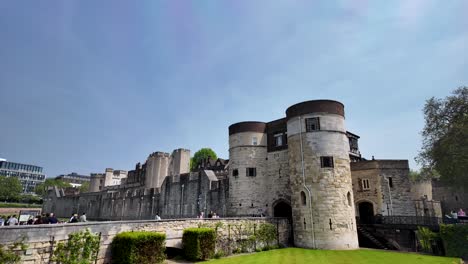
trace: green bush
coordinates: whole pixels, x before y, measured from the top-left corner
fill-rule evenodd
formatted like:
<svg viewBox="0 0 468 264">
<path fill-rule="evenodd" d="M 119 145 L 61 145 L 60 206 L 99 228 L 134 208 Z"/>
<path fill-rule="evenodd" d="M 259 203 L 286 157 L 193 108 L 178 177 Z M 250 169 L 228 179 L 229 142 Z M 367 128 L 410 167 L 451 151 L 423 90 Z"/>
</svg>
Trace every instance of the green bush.
<svg viewBox="0 0 468 264">
<path fill-rule="evenodd" d="M 94 263 L 96 259 L 99 248 L 100 239 L 99 234 L 95 233 L 91 233 L 90 229 L 86 229 L 81 231 L 75 232 L 68 235 L 68 240 L 65 242 L 60 242 L 54 251 L 52 259 L 54 262 L 62 264 L 76 264 L 74 263 L 87 264 Z"/>
<path fill-rule="evenodd" d="M 418 226 L 417 236 L 423 250 L 427 252 L 431 252 L 432 248 L 432 246 L 435 242 L 438 237 L 436 233 L 431 231 L 430 229 L 426 227 L 422 227 Z"/>
<path fill-rule="evenodd" d="M 457 225 L 451 224 L 453 225 L 440 225 L 440 235 L 443 241 L 446 253 L 447 256 L 468 258 L 468 225 Z"/>
<path fill-rule="evenodd" d="M 162 263 L 165 259 L 165 242 L 166 236 L 164 234 L 153 232 L 124 232 L 115 236 L 112 242 L 111 248 L 112 258 L 112 263 L 132 264 L 135 263 L 141 264 L 154 263 Z"/>
<path fill-rule="evenodd" d="M 214 229 L 210 228 L 188 228 L 184 230 L 182 240 L 183 248 L 185 257 L 189 260 L 205 260 L 213 257 L 215 253 L 215 249 L 216 233 Z"/>
</svg>

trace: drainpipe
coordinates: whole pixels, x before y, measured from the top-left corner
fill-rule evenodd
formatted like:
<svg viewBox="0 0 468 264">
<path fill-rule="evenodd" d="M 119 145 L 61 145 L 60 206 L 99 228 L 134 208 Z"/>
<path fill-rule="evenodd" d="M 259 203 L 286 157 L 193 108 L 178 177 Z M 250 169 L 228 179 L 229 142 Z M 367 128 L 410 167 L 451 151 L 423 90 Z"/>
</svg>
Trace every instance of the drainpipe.
<svg viewBox="0 0 468 264">
<path fill-rule="evenodd" d="M 301 160 L 301 164 L 303 183 L 303 187 L 307 190 L 309 198 L 309 204 L 311 223 L 312 233 L 313 247 L 316 248 L 315 234 L 314 227 L 313 217 L 312 204 L 312 200 L 311 193 L 310 189 L 306 186 L 305 177 L 304 158 L 303 148 L 302 129 L 302 119 L 300 115 L 299 117 L 300 137 L 300 144 Z"/>
</svg>

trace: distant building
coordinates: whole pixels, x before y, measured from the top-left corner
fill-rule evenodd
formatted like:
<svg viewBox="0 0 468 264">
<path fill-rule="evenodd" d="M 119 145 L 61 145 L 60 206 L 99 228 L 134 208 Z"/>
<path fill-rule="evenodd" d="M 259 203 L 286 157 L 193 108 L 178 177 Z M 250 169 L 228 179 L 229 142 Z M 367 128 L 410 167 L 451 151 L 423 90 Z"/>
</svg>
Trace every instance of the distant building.
<svg viewBox="0 0 468 264">
<path fill-rule="evenodd" d="M 45 182 L 45 176 L 43 172 L 43 168 L 38 166 L 19 163 L 5 161 L 7 160 L 1 158 L 0 163 L 0 176 L 13 177 L 17 177 L 20 181 L 22 185 L 23 189 L 22 193 L 33 193 L 36 185 Z"/>
<path fill-rule="evenodd" d="M 105 173 L 92 173 L 91 176 L 90 187 L 89 192 L 96 192 L 100 191 L 104 189 L 104 187 L 112 186 L 116 186 L 120 185 L 122 180 L 127 178 L 127 171 L 123 170 L 115 170 L 111 168 L 106 168 Z"/>
<path fill-rule="evenodd" d="M 74 187 L 80 187 L 83 183 L 88 182 L 90 182 L 90 176 L 88 175 L 80 175 L 75 172 L 72 172 L 72 173 L 65 175 L 60 175 L 55 178 L 57 180 L 61 180 L 68 183 Z"/>
</svg>

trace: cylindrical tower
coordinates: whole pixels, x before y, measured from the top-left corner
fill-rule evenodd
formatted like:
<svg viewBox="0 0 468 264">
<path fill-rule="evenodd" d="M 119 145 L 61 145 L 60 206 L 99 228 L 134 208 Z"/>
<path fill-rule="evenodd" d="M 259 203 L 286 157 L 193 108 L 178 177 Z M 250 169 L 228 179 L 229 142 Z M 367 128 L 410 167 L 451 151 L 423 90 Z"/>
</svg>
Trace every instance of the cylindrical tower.
<svg viewBox="0 0 468 264">
<path fill-rule="evenodd" d="M 339 102 L 328 100 L 315 100 L 300 103 L 289 107 L 286 112 L 287 124 L 291 195 L 293 216 L 294 241 L 296 246 L 308 248 L 335 249 L 353 249 L 358 248 L 358 244 L 353 197 L 349 153 L 349 143 L 346 134 L 344 112 L 344 105 Z"/>
<path fill-rule="evenodd" d="M 227 212 L 229 216 L 237 216 L 259 214 L 263 212 L 267 197 L 264 193 L 264 184 L 266 176 L 267 140 L 266 129 L 266 123 L 249 121 L 250 122 L 242 122 L 234 124 L 229 127 L 229 155 L 230 159 L 229 164 L 229 195 L 227 207 Z"/>
</svg>

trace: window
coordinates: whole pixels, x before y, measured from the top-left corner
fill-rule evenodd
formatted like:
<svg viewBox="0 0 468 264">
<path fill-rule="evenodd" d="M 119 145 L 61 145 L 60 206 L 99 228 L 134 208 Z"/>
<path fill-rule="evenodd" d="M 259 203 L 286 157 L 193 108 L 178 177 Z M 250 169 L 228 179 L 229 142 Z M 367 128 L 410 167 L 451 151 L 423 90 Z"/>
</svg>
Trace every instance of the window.
<svg viewBox="0 0 468 264">
<path fill-rule="evenodd" d="M 255 177 L 256 175 L 256 168 L 246 168 L 246 175 L 248 176 Z"/>
<path fill-rule="evenodd" d="M 329 156 L 322 156 L 324 157 L 320 157 L 321 163 L 321 167 L 324 168 L 333 168 L 334 166 L 333 157 Z"/>
<path fill-rule="evenodd" d="M 233 169 L 232 174 L 232 176 L 237 177 L 239 174 L 238 169 Z"/>
<path fill-rule="evenodd" d="M 363 179 L 362 178 L 361 183 L 362 190 L 370 190 L 370 186 L 369 179 Z"/>
<path fill-rule="evenodd" d="M 393 188 L 393 184 L 392 177 L 388 177 L 388 183 L 390 188 Z"/>
<path fill-rule="evenodd" d="M 275 142 L 275 146 L 282 146 L 283 144 L 283 134 L 281 133 L 282 134 L 278 134 L 274 135 Z"/>
<path fill-rule="evenodd" d="M 306 204 L 306 196 L 304 192 L 302 190 L 301 195 L 301 203 L 304 207 Z"/>
<path fill-rule="evenodd" d="M 348 206 L 352 206 L 352 201 L 350 192 L 348 192 L 347 195 Z"/>
<path fill-rule="evenodd" d="M 257 137 L 253 137 L 252 140 L 252 145 L 258 145 L 258 141 Z"/>
<path fill-rule="evenodd" d="M 306 132 L 316 131 L 320 130 L 320 126 L 319 117 L 314 117 L 316 118 L 306 118 L 305 120 L 306 128 Z"/>
</svg>

